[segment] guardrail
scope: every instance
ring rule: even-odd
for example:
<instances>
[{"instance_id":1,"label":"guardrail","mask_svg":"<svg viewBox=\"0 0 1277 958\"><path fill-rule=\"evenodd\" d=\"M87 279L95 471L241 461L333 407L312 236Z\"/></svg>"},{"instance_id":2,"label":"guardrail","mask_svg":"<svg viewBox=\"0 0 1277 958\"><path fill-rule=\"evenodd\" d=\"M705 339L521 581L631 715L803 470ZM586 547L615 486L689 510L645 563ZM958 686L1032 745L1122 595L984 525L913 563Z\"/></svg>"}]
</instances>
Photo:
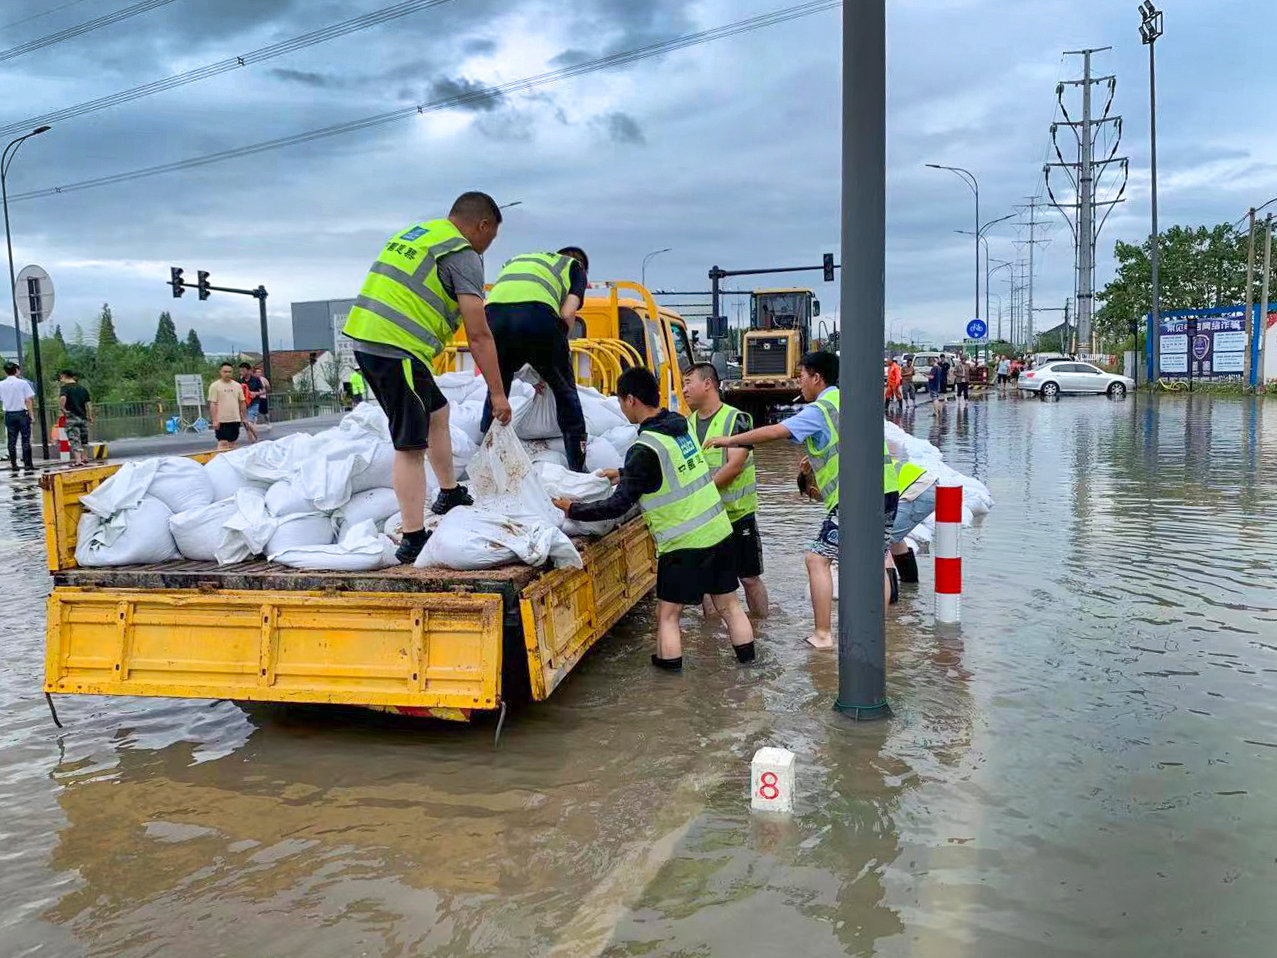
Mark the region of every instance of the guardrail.
<instances>
[{"instance_id":1,"label":"guardrail","mask_svg":"<svg viewBox=\"0 0 1277 958\"><path fill-rule=\"evenodd\" d=\"M178 414L178 406L170 400L93 402L95 421L88 427L91 441L109 442L114 440L164 434L167 430L166 422ZM270 422L285 422L317 415L339 413L347 408L340 400L330 394L317 394L286 393L270 395L268 408ZM189 417L193 412L193 407L183 407ZM56 421L56 404L51 418ZM202 406L201 413L207 413Z\"/></svg>"}]
</instances>

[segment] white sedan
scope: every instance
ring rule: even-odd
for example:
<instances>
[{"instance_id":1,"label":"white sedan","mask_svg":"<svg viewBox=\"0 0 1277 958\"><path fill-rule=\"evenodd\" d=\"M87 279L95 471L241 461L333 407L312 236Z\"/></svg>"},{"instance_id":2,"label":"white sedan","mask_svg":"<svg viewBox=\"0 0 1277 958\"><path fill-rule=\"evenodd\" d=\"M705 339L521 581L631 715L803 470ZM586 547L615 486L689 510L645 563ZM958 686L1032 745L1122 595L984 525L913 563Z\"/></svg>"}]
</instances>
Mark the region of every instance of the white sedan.
<instances>
[{"instance_id":1,"label":"white sedan","mask_svg":"<svg viewBox=\"0 0 1277 958\"><path fill-rule=\"evenodd\" d=\"M1117 399L1123 397L1135 386L1134 380L1126 376L1108 373L1089 363L1070 360L1053 360L1039 367L1021 372L1018 381L1018 388L1050 398L1064 393L1095 394L1106 394Z\"/></svg>"}]
</instances>

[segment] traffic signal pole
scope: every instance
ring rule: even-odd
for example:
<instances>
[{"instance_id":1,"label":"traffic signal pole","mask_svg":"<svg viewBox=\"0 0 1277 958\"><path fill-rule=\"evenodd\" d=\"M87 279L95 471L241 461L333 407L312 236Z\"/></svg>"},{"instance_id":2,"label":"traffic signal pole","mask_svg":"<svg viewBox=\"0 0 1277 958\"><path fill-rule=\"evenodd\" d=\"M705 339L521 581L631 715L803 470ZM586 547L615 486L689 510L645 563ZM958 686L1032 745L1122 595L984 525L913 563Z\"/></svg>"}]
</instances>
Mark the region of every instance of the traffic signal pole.
<instances>
[{"instance_id":1,"label":"traffic signal pole","mask_svg":"<svg viewBox=\"0 0 1277 958\"><path fill-rule=\"evenodd\" d=\"M183 272L182 268L172 267L169 284L172 288L174 298L180 298L186 289L198 289L200 300L206 300L211 292L221 292L251 296L257 299L259 303L260 331L262 344L262 363L263 373L268 381L271 377L271 367L266 306L268 293L263 284L254 289L248 289L214 286L208 282L209 275L208 271L198 271L198 283L192 284L183 279Z\"/></svg>"}]
</instances>

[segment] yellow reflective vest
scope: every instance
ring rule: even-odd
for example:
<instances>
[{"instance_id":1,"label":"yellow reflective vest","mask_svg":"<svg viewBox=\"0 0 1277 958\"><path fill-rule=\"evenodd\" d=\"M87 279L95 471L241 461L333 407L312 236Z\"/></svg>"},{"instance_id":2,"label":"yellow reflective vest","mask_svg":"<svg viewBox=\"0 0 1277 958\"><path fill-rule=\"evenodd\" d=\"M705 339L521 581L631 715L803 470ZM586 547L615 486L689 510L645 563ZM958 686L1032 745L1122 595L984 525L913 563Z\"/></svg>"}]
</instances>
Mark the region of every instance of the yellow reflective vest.
<instances>
[{"instance_id":1,"label":"yellow reflective vest","mask_svg":"<svg viewBox=\"0 0 1277 958\"><path fill-rule=\"evenodd\" d=\"M715 545L732 535L732 528L702 451L690 432L674 437L653 431L642 431L636 441L654 451L660 463L662 482L657 491L639 496L639 507L655 540L658 556L677 550L707 548Z\"/></svg>"},{"instance_id":2,"label":"yellow reflective vest","mask_svg":"<svg viewBox=\"0 0 1277 958\"><path fill-rule=\"evenodd\" d=\"M508 261L498 275L486 300L491 304L514 303L539 303L550 306L557 314L566 300L571 284L571 269L576 260L567 255L550 253L533 253L517 256Z\"/></svg>"},{"instance_id":3,"label":"yellow reflective vest","mask_svg":"<svg viewBox=\"0 0 1277 958\"><path fill-rule=\"evenodd\" d=\"M756 468L753 451L749 449L744 469L727 487L719 490L730 521L734 523L757 512L758 504ZM736 430L738 418L747 414L729 405L722 404L707 426L704 439L734 435ZM711 474L723 466L728 450L720 448L702 449Z\"/></svg>"}]
</instances>

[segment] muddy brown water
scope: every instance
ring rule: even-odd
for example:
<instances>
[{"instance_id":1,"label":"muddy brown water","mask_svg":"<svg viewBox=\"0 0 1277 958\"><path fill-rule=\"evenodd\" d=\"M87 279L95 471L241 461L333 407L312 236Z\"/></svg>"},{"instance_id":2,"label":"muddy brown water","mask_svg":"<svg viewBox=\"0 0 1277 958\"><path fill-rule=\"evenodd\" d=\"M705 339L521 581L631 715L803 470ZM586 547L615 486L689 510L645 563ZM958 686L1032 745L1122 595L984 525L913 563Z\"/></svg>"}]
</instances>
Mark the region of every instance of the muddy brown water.
<instances>
[{"instance_id":1,"label":"muddy brown water","mask_svg":"<svg viewBox=\"0 0 1277 958\"><path fill-rule=\"evenodd\" d=\"M890 722L850 726L830 712L836 660L800 644L810 622L801 554L820 517L793 492L794 449L761 452L762 530L775 615L760 628L761 666L740 671L723 637L686 616L688 668L679 678L649 668L654 616L646 603L622 623L547 702L514 715L496 749L490 727L407 722L360 711L62 697L63 731L53 728L40 693L46 580L37 489L25 479L0 486L0 564L5 598L0 638L0 956L325 956L509 955L1270 956L1277 936L1270 891L1277 872L1274 555L1277 551L1277 404L1179 396L1156 400L975 401L967 411L921 409L907 425L989 484L998 503L986 523L965 535L964 627L954 634L932 628L930 573L889 617ZM749 815L747 760L760 744L783 744L799 754L798 810L787 822Z\"/></svg>"}]
</instances>

